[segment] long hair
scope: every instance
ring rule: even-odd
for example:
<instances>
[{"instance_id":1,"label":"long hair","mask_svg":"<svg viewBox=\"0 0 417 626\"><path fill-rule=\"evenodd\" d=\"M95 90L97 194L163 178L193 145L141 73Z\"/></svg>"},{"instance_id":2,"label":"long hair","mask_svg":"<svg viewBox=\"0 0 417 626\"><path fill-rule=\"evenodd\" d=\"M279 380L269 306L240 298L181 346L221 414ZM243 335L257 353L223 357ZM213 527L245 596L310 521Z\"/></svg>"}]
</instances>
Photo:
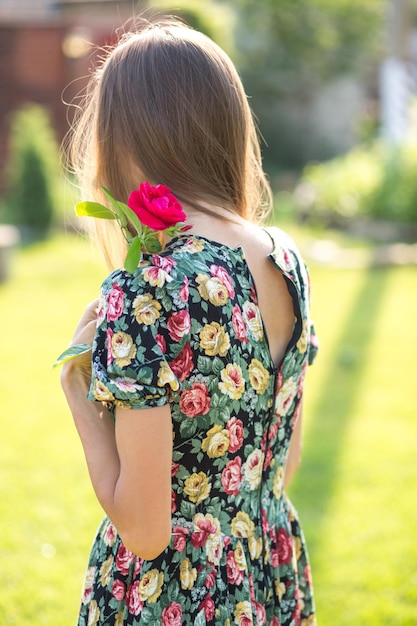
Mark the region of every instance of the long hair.
<instances>
[{"instance_id":1,"label":"long hair","mask_svg":"<svg viewBox=\"0 0 417 626\"><path fill-rule=\"evenodd\" d=\"M215 215L215 207L221 207L252 221L260 221L270 204L270 190L262 167L259 141L254 121L241 80L232 62L225 52L208 37L171 18L149 22L133 32L123 34L118 43L107 55L91 79L71 143L71 162L80 179L82 191L90 199L104 200L100 187L105 186L117 199L126 202L130 192L145 180L155 184L161 183L169 187L182 203ZM107 219L98 236L109 265L113 266L120 261L120 240L117 230L110 231Z\"/></svg>"}]
</instances>

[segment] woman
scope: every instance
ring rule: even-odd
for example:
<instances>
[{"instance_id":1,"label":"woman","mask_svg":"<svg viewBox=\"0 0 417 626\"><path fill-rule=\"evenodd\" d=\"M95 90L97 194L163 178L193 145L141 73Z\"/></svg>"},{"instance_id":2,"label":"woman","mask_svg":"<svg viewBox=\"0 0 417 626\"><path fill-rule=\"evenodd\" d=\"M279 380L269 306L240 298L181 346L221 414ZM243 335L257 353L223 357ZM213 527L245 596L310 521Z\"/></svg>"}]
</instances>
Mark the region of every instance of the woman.
<instances>
[{"instance_id":1,"label":"woman","mask_svg":"<svg viewBox=\"0 0 417 626\"><path fill-rule=\"evenodd\" d=\"M310 572L303 538L295 512L283 491L300 460L301 408L305 370L314 357L314 339L310 326L307 270L292 240L279 229L266 230L259 225L269 193L262 167L256 130L239 76L227 55L207 37L173 20L160 20L123 37L94 76L71 148L88 197L102 200L102 186L123 202L141 182L166 185L181 203L191 229L169 240L160 254L145 254L133 275L120 268L125 250L117 228L96 233L113 273L103 282L100 300L88 305L71 343L93 343L93 359L81 356L63 365L62 384L82 442L94 491L106 514L93 545L80 610L79 625L201 624L266 624L274 626L315 624Z\"/></svg>"}]
</instances>

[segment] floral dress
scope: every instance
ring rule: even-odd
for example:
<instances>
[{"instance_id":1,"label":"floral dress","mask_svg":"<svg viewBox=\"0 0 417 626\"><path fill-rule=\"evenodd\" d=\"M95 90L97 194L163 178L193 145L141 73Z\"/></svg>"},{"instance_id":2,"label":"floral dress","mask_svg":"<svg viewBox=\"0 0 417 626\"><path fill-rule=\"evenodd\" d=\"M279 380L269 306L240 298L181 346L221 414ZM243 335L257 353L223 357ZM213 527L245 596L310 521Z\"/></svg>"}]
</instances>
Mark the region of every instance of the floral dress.
<instances>
[{"instance_id":1,"label":"floral dress","mask_svg":"<svg viewBox=\"0 0 417 626\"><path fill-rule=\"evenodd\" d=\"M283 491L285 464L292 432L300 411L304 377L308 363L312 361L317 347L309 316L309 292L307 271L292 240L279 229L268 229L275 248L269 259L283 274L293 301L295 317L293 337L278 368L273 363L257 302L256 287L241 248L234 249L202 237L184 235L174 239L160 255L145 255L134 275L118 269L104 281L93 350L93 375L89 398L106 403L112 412L116 406L139 408L170 404L174 432L172 472L172 536L170 544L155 560L143 560L126 549L109 517L104 518L93 544L82 597L78 626L163 625L312 626L315 622L310 570L304 541L296 512Z\"/></svg>"}]
</instances>

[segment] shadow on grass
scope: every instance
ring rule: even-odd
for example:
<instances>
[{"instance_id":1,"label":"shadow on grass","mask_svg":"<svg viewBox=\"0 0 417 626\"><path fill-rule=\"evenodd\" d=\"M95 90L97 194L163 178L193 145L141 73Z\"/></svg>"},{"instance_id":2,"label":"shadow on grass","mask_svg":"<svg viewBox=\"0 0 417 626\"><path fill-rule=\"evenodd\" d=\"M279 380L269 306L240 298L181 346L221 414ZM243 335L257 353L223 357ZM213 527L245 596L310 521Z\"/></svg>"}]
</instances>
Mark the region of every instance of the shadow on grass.
<instances>
[{"instance_id":1,"label":"shadow on grass","mask_svg":"<svg viewBox=\"0 0 417 626\"><path fill-rule=\"evenodd\" d=\"M327 372L318 400L312 408L313 412L304 438L302 467L291 489L291 497L301 504L302 513L301 518L305 524L310 556L314 559L323 541L323 524L326 519L337 482L340 455L345 443L345 435L354 411L355 404L363 383L363 373L369 357L369 349L376 327L376 323L386 291L389 277L389 270L369 269L363 272L363 283L353 304L339 338L335 343L335 349L326 366Z\"/></svg>"}]
</instances>

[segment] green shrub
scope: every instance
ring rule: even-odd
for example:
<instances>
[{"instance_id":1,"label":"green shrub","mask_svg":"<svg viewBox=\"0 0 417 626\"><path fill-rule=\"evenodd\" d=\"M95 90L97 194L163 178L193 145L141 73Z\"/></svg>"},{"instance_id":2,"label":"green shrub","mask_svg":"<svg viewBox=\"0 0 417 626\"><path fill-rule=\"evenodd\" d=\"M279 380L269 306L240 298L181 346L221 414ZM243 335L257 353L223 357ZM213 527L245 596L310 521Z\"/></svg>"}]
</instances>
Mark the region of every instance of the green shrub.
<instances>
[{"instance_id":1,"label":"green shrub","mask_svg":"<svg viewBox=\"0 0 417 626\"><path fill-rule=\"evenodd\" d=\"M59 151L47 111L43 107L36 105L28 105L12 114L10 129L9 154L7 169L7 190L3 221L7 221L18 226L23 230L23 234L32 237L43 236L47 234L53 220L55 199L55 191L60 173L59 168Z\"/></svg>"},{"instance_id":2,"label":"green shrub","mask_svg":"<svg viewBox=\"0 0 417 626\"><path fill-rule=\"evenodd\" d=\"M364 217L417 223L417 147L411 142L399 147L392 146L376 141L356 148L344 155L324 163L308 165L304 170L301 180L295 191L295 198L298 211L305 217L309 217L330 224L340 225L353 218Z\"/></svg>"}]
</instances>

